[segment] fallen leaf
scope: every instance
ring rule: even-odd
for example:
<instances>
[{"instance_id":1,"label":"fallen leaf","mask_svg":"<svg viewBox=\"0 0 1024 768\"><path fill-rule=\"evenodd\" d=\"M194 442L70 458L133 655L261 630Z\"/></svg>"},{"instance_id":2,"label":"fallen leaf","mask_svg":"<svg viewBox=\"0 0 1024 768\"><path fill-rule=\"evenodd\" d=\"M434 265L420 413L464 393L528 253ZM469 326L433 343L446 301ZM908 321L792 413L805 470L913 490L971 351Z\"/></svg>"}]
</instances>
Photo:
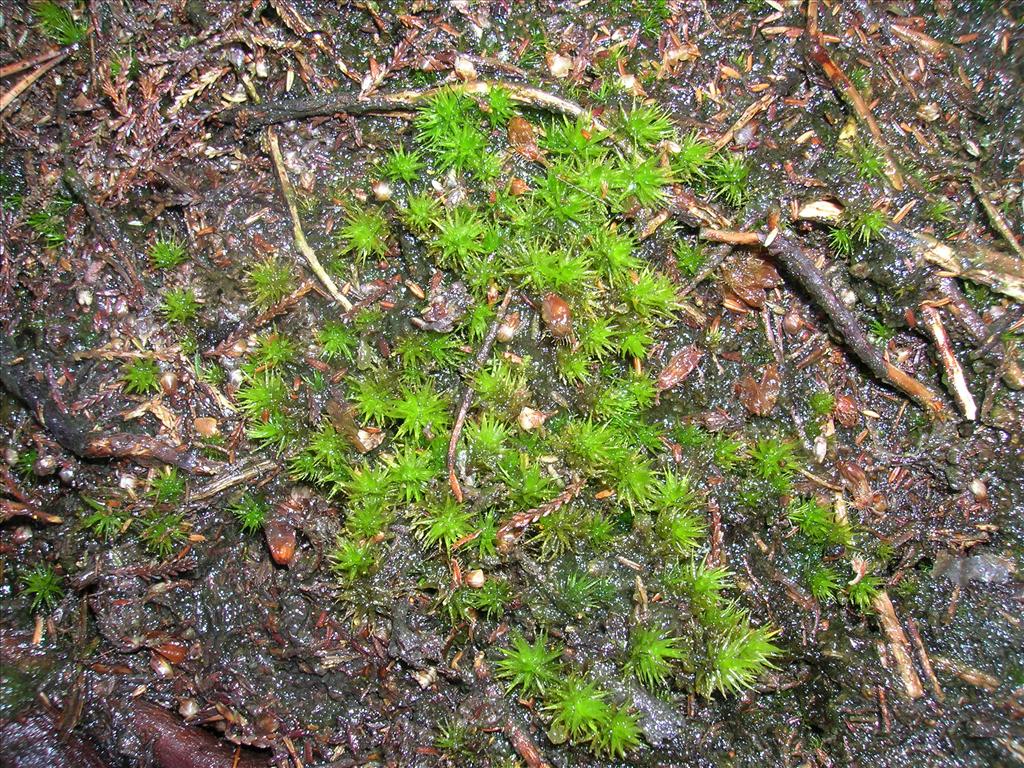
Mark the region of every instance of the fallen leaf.
<instances>
[{"instance_id":1,"label":"fallen leaf","mask_svg":"<svg viewBox=\"0 0 1024 768\"><path fill-rule=\"evenodd\" d=\"M780 391L781 385L777 368L773 363L766 367L760 382L755 382L751 376L745 376L736 382L735 391L742 405L755 415L764 416L770 413L775 406Z\"/></svg>"},{"instance_id":2,"label":"fallen leaf","mask_svg":"<svg viewBox=\"0 0 1024 768\"><path fill-rule=\"evenodd\" d=\"M670 389L684 380L696 367L704 353L696 347L692 345L681 350L674 355L659 375L656 381L656 390L661 391Z\"/></svg>"},{"instance_id":3,"label":"fallen leaf","mask_svg":"<svg viewBox=\"0 0 1024 768\"><path fill-rule=\"evenodd\" d=\"M728 260L721 268L724 282L728 289L745 304L754 308L763 308L767 296L766 290L782 284L781 277L773 265L758 256L749 255Z\"/></svg>"},{"instance_id":4,"label":"fallen leaf","mask_svg":"<svg viewBox=\"0 0 1024 768\"><path fill-rule=\"evenodd\" d=\"M535 162L541 158L541 153L538 147L534 126L527 120L519 116L514 116L508 122L508 138L511 146L520 156Z\"/></svg>"}]
</instances>

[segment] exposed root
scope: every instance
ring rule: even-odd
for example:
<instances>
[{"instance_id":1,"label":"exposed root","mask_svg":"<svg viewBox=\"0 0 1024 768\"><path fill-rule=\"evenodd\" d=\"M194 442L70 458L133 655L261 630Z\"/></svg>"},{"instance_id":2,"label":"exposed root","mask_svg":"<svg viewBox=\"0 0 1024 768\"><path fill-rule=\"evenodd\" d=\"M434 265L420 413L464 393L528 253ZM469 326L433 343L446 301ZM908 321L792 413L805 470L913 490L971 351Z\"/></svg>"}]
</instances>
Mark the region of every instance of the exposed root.
<instances>
[{"instance_id":1,"label":"exposed root","mask_svg":"<svg viewBox=\"0 0 1024 768\"><path fill-rule=\"evenodd\" d=\"M59 64L69 55L70 51L51 53L29 60L36 63L42 57L42 63L33 71L19 80L15 85L0 96L0 113L6 110L19 96L30 88L33 84L50 70ZM0 75L1 78L18 71L20 63L3 68L10 71Z\"/></svg>"},{"instance_id":2,"label":"exposed root","mask_svg":"<svg viewBox=\"0 0 1024 768\"><path fill-rule=\"evenodd\" d=\"M896 616L892 602L886 592L881 591L873 602L873 606L877 613L879 622L888 641L888 647L904 687L907 697L911 699L918 699L925 694L919 677L914 668L909 644L906 636Z\"/></svg>"},{"instance_id":3,"label":"exposed root","mask_svg":"<svg viewBox=\"0 0 1024 768\"><path fill-rule=\"evenodd\" d=\"M143 463L159 462L176 466L187 472L195 474L215 474L220 466L181 446L176 446L159 437L122 432L95 432L92 423L81 423L65 412L59 403L59 396L55 396L38 355L20 356L8 341L0 339L0 383L13 396L24 403L36 419L62 447L78 457L86 459L130 458Z\"/></svg>"},{"instance_id":4,"label":"exposed root","mask_svg":"<svg viewBox=\"0 0 1024 768\"><path fill-rule=\"evenodd\" d=\"M331 277L322 266L315 252L306 240L297 208L294 190L288 178L276 133L271 126L266 133L268 146L278 177L292 223L295 242L310 268L324 286L332 298L347 311L352 310L352 304L339 290Z\"/></svg>"},{"instance_id":5,"label":"exposed root","mask_svg":"<svg viewBox=\"0 0 1024 768\"><path fill-rule=\"evenodd\" d=\"M977 176L971 176L971 184L989 219L992 226L1003 238L1019 256L1024 257L1024 249L1012 231L1004 216L993 203L985 191L980 180Z\"/></svg>"}]
</instances>

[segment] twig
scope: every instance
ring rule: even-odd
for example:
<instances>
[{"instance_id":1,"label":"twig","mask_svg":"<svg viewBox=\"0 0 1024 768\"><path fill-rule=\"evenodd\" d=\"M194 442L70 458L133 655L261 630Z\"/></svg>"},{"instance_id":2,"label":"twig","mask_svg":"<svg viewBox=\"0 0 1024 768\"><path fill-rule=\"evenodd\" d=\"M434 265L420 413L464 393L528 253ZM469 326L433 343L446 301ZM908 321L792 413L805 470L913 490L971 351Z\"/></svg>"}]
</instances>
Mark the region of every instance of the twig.
<instances>
[{"instance_id":1,"label":"twig","mask_svg":"<svg viewBox=\"0 0 1024 768\"><path fill-rule=\"evenodd\" d=\"M971 175L971 185L982 205L993 227L1007 242L1018 255L1024 257L1024 249L1010 228L1005 218L991 201L984 190L980 178Z\"/></svg>"},{"instance_id":2,"label":"twig","mask_svg":"<svg viewBox=\"0 0 1024 768\"><path fill-rule=\"evenodd\" d=\"M977 415L977 409L975 401L967 385L962 367L956 357L938 311L935 307L923 303L920 308L926 328L934 342L947 377L949 388L967 420L974 421Z\"/></svg>"},{"instance_id":3,"label":"twig","mask_svg":"<svg viewBox=\"0 0 1024 768\"><path fill-rule=\"evenodd\" d=\"M462 502L464 497L455 471L455 460L458 442L466 419L472 398L473 389L467 382L459 402L447 453L447 465L449 485L457 501ZM512 289L508 288L504 296L489 330L474 361L474 371L480 368L488 358L495 342L497 334L511 300Z\"/></svg>"},{"instance_id":4,"label":"twig","mask_svg":"<svg viewBox=\"0 0 1024 768\"><path fill-rule=\"evenodd\" d=\"M888 641L888 646L904 686L905 692L910 699L920 698L924 693L919 677L914 669L906 636L897 618L891 600L885 591L881 591L873 601L873 607L877 613L879 622Z\"/></svg>"},{"instance_id":5,"label":"twig","mask_svg":"<svg viewBox=\"0 0 1024 768\"><path fill-rule=\"evenodd\" d=\"M911 253L941 268L946 273L939 276L960 277L983 284L1020 302L1024 302L1024 261L1008 254L973 243L959 243L956 250L945 243L923 233L895 230L888 226L884 234L890 241L905 245Z\"/></svg>"},{"instance_id":6,"label":"twig","mask_svg":"<svg viewBox=\"0 0 1024 768\"><path fill-rule=\"evenodd\" d=\"M809 0L807 8L807 40L808 56L818 65L845 103L849 106L857 120L867 129L875 145L883 154L886 165L886 175L895 191L902 191L904 187L903 178L892 152L870 110L860 93L846 74L838 67L825 48L823 39L818 28L817 18L818 12L818 0Z\"/></svg>"},{"instance_id":7,"label":"twig","mask_svg":"<svg viewBox=\"0 0 1024 768\"><path fill-rule=\"evenodd\" d=\"M585 479L577 479L572 483L559 495L539 507L515 514L496 531L496 540L499 551L506 552L524 535L529 526L546 516L556 511L577 496L586 484Z\"/></svg>"},{"instance_id":8,"label":"twig","mask_svg":"<svg viewBox=\"0 0 1024 768\"><path fill-rule=\"evenodd\" d=\"M69 51L60 52L55 58L49 60L42 64L36 69L24 77L9 90L4 93L0 98L0 113L6 110L18 97L35 83L39 79L51 69L60 63L69 55Z\"/></svg>"},{"instance_id":9,"label":"twig","mask_svg":"<svg viewBox=\"0 0 1024 768\"><path fill-rule=\"evenodd\" d=\"M228 354L231 349L237 341L259 328L270 320L286 312L297 303L313 288L314 284L305 280L297 289L271 307L258 314L250 320L244 320L221 342L215 347L204 353L208 358Z\"/></svg>"},{"instance_id":10,"label":"twig","mask_svg":"<svg viewBox=\"0 0 1024 768\"><path fill-rule=\"evenodd\" d=\"M928 387L894 365L875 349L857 318L838 298L825 277L801 245L774 230L767 235L745 232L732 232L717 230L701 230L702 237L710 232L721 241L750 243L756 239L797 281L829 319L856 357L880 379L911 397L930 413L939 416L948 416L948 409L941 397Z\"/></svg>"},{"instance_id":11,"label":"twig","mask_svg":"<svg viewBox=\"0 0 1024 768\"><path fill-rule=\"evenodd\" d=\"M916 649L919 661L923 670L931 685L937 701L941 702L945 700L944 693L934 672L917 626L913 618L909 617L906 620L908 634Z\"/></svg>"},{"instance_id":12,"label":"twig","mask_svg":"<svg viewBox=\"0 0 1024 768\"><path fill-rule=\"evenodd\" d=\"M189 493L188 500L190 504L211 498L237 485L256 480L280 468L280 462L273 460L264 459L229 470L203 486Z\"/></svg>"},{"instance_id":13,"label":"twig","mask_svg":"<svg viewBox=\"0 0 1024 768\"><path fill-rule=\"evenodd\" d=\"M954 278L946 277L936 277L936 290L950 301L945 307L959 323L977 349L979 353L985 356L998 368L1002 370L1002 377L1006 385L1014 389L1024 389L1024 372L1016 361L1008 354L999 332L990 330L988 325L968 301Z\"/></svg>"},{"instance_id":14,"label":"twig","mask_svg":"<svg viewBox=\"0 0 1024 768\"><path fill-rule=\"evenodd\" d=\"M66 50L57 48L45 51L37 55L20 60L0 67L0 78L5 78L24 70L33 68L55 57L62 55L66 56L70 52Z\"/></svg>"},{"instance_id":15,"label":"twig","mask_svg":"<svg viewBox=\"0 0 1024 768\"><path fill-rule=\"evenodd\" d=\"M444 88L451 88L467 94L485 96L494 88L502 88L508 92L514 102L573 117L590 113L583 106L534 87L503 80L477 80L421 90L412 90L362 96L355 92L341 90L310 97L242 105L226 110L218 118L249 130L297 119L343 113L353 115L413 110ZM592 118L594 128L604 133L609 128L597 118Z\"/></svg>"},{"instance_id":16,"label":"twig","mask_svg":"<svg viewBox=\"0 0 1024 768\"><path fill-rule=\"evenodd\" d=\"M768 93L747 107L737 120L713 143L709 157L719 152L731 142L736 134L752 120L755 116L773 103L776 97L775 93Z\"/></svg>"},{"instance_id":17,"label":"twig","mask_svg":"<svg viewBox=\"0 0 1024 768\"><path fill-rule=\"evenodd\" d=\"M294 190L288 178L276 133L272 127L268 127L266 132L268 146L279 180L293 226L293 233L296 244L311 269L327 290L331 297L347 311L352 310L352 305L345 296L341 294L333 280L323 267L316 254L306 240L297 208Z\"/></svg>"}]
</instances>

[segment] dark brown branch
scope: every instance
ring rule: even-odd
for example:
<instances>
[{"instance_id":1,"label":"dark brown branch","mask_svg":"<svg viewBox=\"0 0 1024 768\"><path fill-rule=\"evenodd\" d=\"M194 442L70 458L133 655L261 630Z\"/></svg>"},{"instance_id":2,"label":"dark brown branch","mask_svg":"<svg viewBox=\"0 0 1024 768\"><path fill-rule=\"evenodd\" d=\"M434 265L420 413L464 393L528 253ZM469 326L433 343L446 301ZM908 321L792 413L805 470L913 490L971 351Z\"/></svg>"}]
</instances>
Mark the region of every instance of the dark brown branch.
<instances>
[{"instance_id":1,"label":"dark brown branch","mask_svg":"<svg viewBox=\"0 0 1024 768\"><path fill-rule=\"evenodd\" d=\"M36 419L62 447L78 457L86 459L129 458L145 463L158 462L176 466L187 472L197 474L215 474L219 466L182 446L176 446L161 438L118 431L102 433L93 430L94 424L76 418L65 412L59 405L59 394L52 391L49 379L45 374L46 363L38 353L31 352L22 356L7 339L0 339L0 384L13 396L25 404Z\"/></svg>"}]
</instances>

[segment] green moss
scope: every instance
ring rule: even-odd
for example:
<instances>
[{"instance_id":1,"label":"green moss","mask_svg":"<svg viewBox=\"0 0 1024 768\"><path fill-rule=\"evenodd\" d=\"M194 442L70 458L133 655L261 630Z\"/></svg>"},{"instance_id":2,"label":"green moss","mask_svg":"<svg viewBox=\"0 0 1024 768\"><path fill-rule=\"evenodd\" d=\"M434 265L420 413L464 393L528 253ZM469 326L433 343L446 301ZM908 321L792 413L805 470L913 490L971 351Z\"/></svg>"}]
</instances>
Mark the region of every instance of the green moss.
<instances>
[{"instance_id":1,"label":"green moss","mask_svg":"<svg viewBox=\"0 0 1024 768\"><path fill-rule=\"evenodd\" d=\"M741 614L735 621L713 633L707 642L705 658L699 669L696 684L697 691L708 699L716 692L722 695L738 693L753 686L761 675L769 669L776 668L773 660L781 654L781 650L772 641L779 631L767 626L752 628L745 614Z\"/></svg>"},{"instance_id":2,"label":"green moss","mask_svg":"<svg viewBox=\"0 0 1024 768\"><path fill-rule=\"evenodd\" d=\"M607 701L607 693L600 689L597 683L588 680L574 673L554 687L546 699L542 710L551 717L552 728L564 733L571 739L577 742L588 742L595 738L607 725L611 718L612 710Z\"/></svg>"},{"instance_id":3,"label":"green moss","mask_svg":"<svg viewBox=\"0 0 1024 768\"><path fill-rule=\"evenodd\" d=\"M637 627L631 632L625 669L636 676L645 687L652 689L664 686L671 674L673 662L687 657L680 638L670 636L667 632L654 628Z\"/></svg>"},{"instance_id":4,"label":"green moss","mask_svg":"<svg viewBox=\"0 0 1024 768\"><path fill-rule=\"evenodd\" d=\"M682 182L692 182L704 179L706 172L706 166L712 155L712 145L704 141L695 133L691 133L679 141L680 151L671 157L672 166L675 173Z\"/></svg>"},{"instance_id":5,"label":"green moss","mask_svg":"<svg viewBox=\"0 0 1024 768\"><path fill-rule=\"evenodd\" d=\"M819 564L809 570L806 574L806 581L811 594L818 600L822 602L830 602L836 600L842 588L839 575L833 568Z\"/></svg>"},{"instance_id":6,"label":"green moss","mask_svg":"<svg viewBox=\"0 0 1024 768\"><path fill-rule=\"evenodd\" d=\"M787 511L788 520L814 543L847 546L852 542L852 532L848 522L837 519L832 509L815 499L804 499L791 502Z\"/></svg>"},{"instance_id":7,"label":"green moss","mask_svg":"<svg viewBox=\"0 0 1024 768\"><path fill-rule=\"evenodd\" d=\"M130 522L130 519L118 500L113 498L100 500L81 495L81 499L92 512L82 519L81 523L83 527L89 530L98 538L104 541L109 541L124 530Z\"/></svg>"},{"instance_id":8,"label":"green moss","mask_svg":"<svg viewBox=\"0 0 1024 768\"><path fill-rule=\"evenodd\" d=\"M745 201L749 193L749 183L750 167L743 155L733 154L717 154L707 166L707 178L715 196L720 198L733 207L740 207Z\"/></svg>"},{"instance_id":9,"label":"green moss","mask_svg":"<svg viewBox=\"0 0 1024 768\"><path fill-rule=\"evenodd\" d=\"M398 436L420 440L425 437L428 429L433 435L447 431L451 416L449 403L429 384L425 384L403 388L399 399L391 404L388 415L399 422Z\"/></svg>"},{"instance_id":10,"label":"green moss","mask_svg":"<svg viewBox=\"0 0 1024 768\"><path fill-rule=\"evenodd\" d=\"M159 380L161 373L158 365L154 360L143 358L137 358L122 366L121 377L124 391L129 394L136 394L143 395L157 393L160 388Z\"/></svg>"},{"instance_id":11,"label":"green moss","mask_svg":"<svg viewBox=\"0 0 1024 768\"><path fill-rule=\"evenodd\" d=\"M232 515L239 524L243 532L251 534L260 531L270 511L266 502L262 497L247 492L231 505L229 509Z\"/></svg>"},{"instance_id":12,"label":"green moss","mask_svg":"<svg viewBox=\"0 0 1024 768\"><path fill-rule=\"evenodd\" d=\"M76 44L86 37L89 28L87 22L77 20L70 10L49 0L44 0L40 2L32 2L31 8L35 18L36 27L41 33L61 46L68 46Z\"/></svg>"},{"instance_id":13,"label":"green moss","mask_svg":"<svg viewBox=\"0 0 1024 768\"><path fill-rule=\"evenodd\" d=\"M388 253L390 229L382 213L374 208L352 212L337 233L338 249L340 253L353 256L359 264L365 264L370 258L382 258Z\"/></svg>"},{"instance_id":14,"label":"green moss","mask_svg":"<svg viewBox=\"0 0 1024 768\"><path fill-rule=\"evenodd\" d=\"M862 613L868 613L873 611L873 603L884 585L884 579L872 573L867 573L855 583L848 584L846 588L847 596L852 606Z\"/></svg>"},{"instance_id":15,"label":"green moss","mask_svg":"<svg viewBox=\"0 0 1024 768\"><path fill-rule=\"evenodd\" d=\"M380 165L380 172L385 176L393 181L399 181L410 183L417 180L425 166L418 151L407 152L401 145L395 147L385 160Z\"/></svg>"},{"instance_id":16,"label":"green moss","mask_svg":"<svg viewBox=\"0 0 1024 768\"><path fill-rule=\"evenodd\" d=\"M140 536L147 550L152 554L161 558L166 558L173 554L188 538L184 517L182 513L160 511L158 508L154 508L143 518Z\"/></svg>"},{"instance_id":17,"label":"green moss","mask_svg":"<svg viewBox=\"0 0 1024 768\"><path fill-rule=\"evenodd\" d=\"M166 467L154 474L151 480L147 496L158 504L166 504L178 502L184 497L186 486L185 480L174 467Z\"/></svg>"},{"instance_id":18,"label":"green moss","mask_svg":"<svg viewBox=\"0 0 1024 768\"><path fill-rule=\"evenodd\" d=\"M819 418L823 418L831 415L835 407L835 396L830 392L825 390L821 390L812 393L808 400L808 404L812 413Z\"/></svg>"},{"instance_id":19,"label":"green moss","mask_svg":"<svg viewBox=\"0 0 1024 768\"><path fill-rule=\"evenodd\" d=\"M20 579L23 593L31 599L31 611L37 611L41 610L48 611L53 609L63 595L63 579L54 569L52 565L40 564L21 575Z\"/></svg>"},{"instance_id":20,"label":"green moss","mask_svg":"<svg viewBox=\"0 0 1024 768\"><path fill-rule=\"evenodd\" d=\"M557 645L549 645L547 637L544 633L539 633L531 644L520 635L511 637L511 648L499 649L501 656L495 663L496 675L507 682L508 691L518 691L519 695L526 697L544 693L546 688L558 679L560 671L559 659L563 650Z\"/></svg>"},{"instance_id":21,"label":"green moss","mask_svg":"<svg viewBox=\"0 0 1024 768\"><path fill-rule=\"evenodd\" d=\"M199 309L199 302L193 290L189 288L178 288L165 291L160 307L160 311L169 323L182 324L188 323L195 319Z\"/></svg>"},{"instance_id":22,"label":"green moss","mask_svg":"<svg viewBox=\"0 0 1024 768\"><path fill-rule=\"evenodd\" d=\"M181 241L175 238L161 236L154 241L149 250L149 259L152 266L158 269L169 269L179 266L187 260L188 256L185 246Z\"/></svg>"},{"instance_id":23,"label":"green moss","mask_svg":"<svg viewBox=\"0 0 1024 768\"><path fill-rule=\"evenodd\" d=\"M61 196L55 196L50 202L43 207L29 212L26 218L26 223L43 242L46 247L53 249L58 248L65 243L67 234L65 218L72 205L72 200Z\"/></svg>"},{"instance_id":24,"label":"green moss","mask_svg":"<svg viewBox=\"0 0 1024 768\"><path fill-rule=\"evenodd\" d=\"M448 495L428 504L413 517L411 524L414 531L423 541L428 548L438 546L450 555L452 546L471 532L471 512Z\"/></svg>"},{"instance_id":25,"label":"green moss","mask_svg":"<svg viewBox=\"0 0 1024 768\"><path fill-rule=\"evenodd\" d=\"M326 321L316 334L316 338L321 350L321 355L325 360L332 361L343 359L350 362L353 360L354 352L358 344L358 337L349 326L337 321Z\"/></svg>"},{"instance_id":26,"label":"green moss","mask_svg":"<svg viewBox=\"0 0 1024 768\"><path fill-rule=\"evenodd\" d=\"M650 150L656 143L673 137L674 131L672 123L667 111L658 104L638 104L628 111L622 110L615 121L615 127L617 131L625 135L639 150Z\"/></svg>"},{"instance_id":27,"label":"green moss","mask_svg":"<svg viewBox=\"0 0 1024 768\"><path fill-rule=\"evenodd\" d=\"M294 278L291 270L288 266L274 258L269 258L252 266L246 274L245 283L246 292L252 302L261 309L268 309L293 292L295 288Z\"/></svg>"},{"instance_id":28,"label":"green moss","mask_svg":"<svg viewBox=\"0 0 1024 768\"><path fill-rule=\"evenodd\" d=\"M285 336L272 331L257 338L255 346L250 353L249 360L244 369L247 374L254 375L264 371L274 371L289 365L296 361L298 354L298 350L294 342Z\"/></svg>"},{"instance_id":29,"label":"green moss","mask_svg":"<svg viewBox=\"0 0 1024 768\"><path fill-rule=\"evenodd\" d=\"M610 758L625 759L626 753L640 746L642 733L635 715L624 707L612 707L604 727L596 734L592 741L592 747L595 752Z\"/></svg>"},{"instance_id":30,"label":"green moss","mask_svg":"<svg viewBox=\"0 0 1024 768\"><path fill-rule=\"evenodd\" d=\"M339 536L328 554L331 570L345 581L350 583L370 573L376 563L376 551L373 545L366 542L357 541L345 536Z\"/></svg>"}]
</instances>

